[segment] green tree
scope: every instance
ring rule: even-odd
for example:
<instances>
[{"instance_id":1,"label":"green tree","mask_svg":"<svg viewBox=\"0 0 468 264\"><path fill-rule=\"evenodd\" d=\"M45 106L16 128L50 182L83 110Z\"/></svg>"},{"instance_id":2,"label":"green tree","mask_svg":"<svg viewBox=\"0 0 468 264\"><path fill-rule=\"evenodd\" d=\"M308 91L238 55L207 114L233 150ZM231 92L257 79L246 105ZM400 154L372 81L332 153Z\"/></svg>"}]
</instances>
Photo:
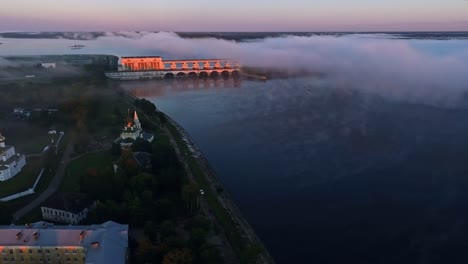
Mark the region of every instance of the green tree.
<instances>
[{"instance_id":1,"label":"green tree","mask_svg":"<svg viewBox=\"0 0 468 264\"><path fill-rule=\"evenodd\" d=\"M192 263L192 254L190 250L186 248L182 249L176 249L171 251L165 255L162 263L165 264L188 264Z\"/></svg>"},{"instance_id":2,"label":"green tree","mask_svg":"<svg viewBox=\"0 0 468 264\"><path fill-rule=\"evenodd\" d=\"M191 213L193 213L195 208L197 205L197 201L199 193L199 188L198 184L192 182L192 183L187 184L182 187L182 193L181 191L182 199L186 205L186 209Z\"/></svg>"}]
</instances>

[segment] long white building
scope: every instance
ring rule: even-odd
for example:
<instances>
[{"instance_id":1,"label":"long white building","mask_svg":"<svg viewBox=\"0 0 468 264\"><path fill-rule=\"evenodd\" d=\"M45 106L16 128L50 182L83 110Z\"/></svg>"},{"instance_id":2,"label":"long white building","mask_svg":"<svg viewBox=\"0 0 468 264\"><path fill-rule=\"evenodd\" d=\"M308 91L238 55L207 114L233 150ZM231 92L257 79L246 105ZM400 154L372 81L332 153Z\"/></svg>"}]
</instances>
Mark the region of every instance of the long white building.
<instances>
[{"instance_id":1,"label":"long white building","mask_svg":"<svg viewBox=\"0 0 468 264\"><path fill-rule=\"evenodd\" d=\"M67 193L56 197L50 200L41 207L42 217L45 220L51 220L57 222L72 224L78 224L82 222L87 216L89 209L95 205L95 202L88 198L86 194L80 193Z\"/></svg>"},{"instance_id":2,"label":"long white building","mask_svg":"<svg viewBox=\"0 0 468 264\"><path fill-rule=\"evenodd\" d=\"M16 152L14 146L9 146L5 144L6 139L0 132L0 181L5 181L17 175L22 169L26 164L26 160L24 155L18 154Z\"/></svg>"}]
</instances>

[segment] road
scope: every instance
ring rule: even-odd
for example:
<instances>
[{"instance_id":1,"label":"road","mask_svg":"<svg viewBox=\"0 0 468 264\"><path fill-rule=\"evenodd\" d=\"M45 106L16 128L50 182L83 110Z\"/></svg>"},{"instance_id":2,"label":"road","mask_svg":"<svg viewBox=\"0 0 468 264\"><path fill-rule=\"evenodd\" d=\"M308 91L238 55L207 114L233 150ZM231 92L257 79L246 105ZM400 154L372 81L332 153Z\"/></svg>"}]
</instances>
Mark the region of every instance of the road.
<instances>
[{"instance_id":1,"label":"road","mask_svg":"<svg viewBox=\"0 0 468 264\"><path fill-rule=\"evenodd\" d=\"M73 152L74 140L72 136L66 147L57 169L54 177L45 191L41 193L38 197L26 206L17 211L13 216L13 220L17 220L22 217L28 213L32 210L40 205L56 192L60 185L64 177L67 164L71 159L71 155Z\"/></svg>"}]
</instances>

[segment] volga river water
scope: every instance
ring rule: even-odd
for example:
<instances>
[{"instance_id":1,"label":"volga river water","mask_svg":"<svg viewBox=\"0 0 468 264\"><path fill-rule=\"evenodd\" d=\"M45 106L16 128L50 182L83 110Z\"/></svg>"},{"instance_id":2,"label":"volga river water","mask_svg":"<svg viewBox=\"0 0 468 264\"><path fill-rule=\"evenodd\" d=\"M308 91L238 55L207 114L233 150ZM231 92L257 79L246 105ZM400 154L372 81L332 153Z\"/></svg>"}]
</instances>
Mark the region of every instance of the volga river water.
<instances>
[{"instance_id":1,"label":"volga river water","mask_svg":"<svg viewBox=\"0 0 468 264\"><path fill-rule=\"evenodd\" d=\"M468 214L468 110L451 110L415 104L387 101L378 96L367 95L360 92L330 88L319 79L307 78L295 78L263 82L241 81L191 81L129 82L122 85L134 94L147 98L182 125L194 139L224 182L243 212L279 263L437 263L438 259L467 259L462 248L468 246L466 221Z\"/></svg>"},{"instance_id":2,"label":"volga river water","mask_svg":"<svg viewBox=\"0 0 468 264\"><path fill-rule=\"evenodd\" d=\"M297 77L285 79L272 79L265 82L225 80L182 80L125 82L120 84L135 95L149 99L186 129L217 172L239 207L278 263L360 263L467 263L468 233L468 112L466 95L452 93L464 87L468 91L463 72L468 76L468 66L457 60L458 53L468 58L468 42L464 40L389 40L377 49L363 40L355 54L347 50L346 39L340 38L333 52L324 50L323 38L312 45L331 56L339 52L341 61L351 60L347 67L340 64L343 70L359 69L358 74L348 74L344 80L332 81L327 77ZM106 38L86 41L62 40L40 40L0 39L4 43L3 55L34 54L39 47L46 47L40 53L67 52L67 46L77 43L87 45L84 50L74 52L126 55L152 55L159 50L133 44L133 40L118 41ZM288 53L301 48L295 60L306 63L320 58L307 56L308 43L301 38L293 46L282 41L267 48L281 50L283 45L288 45ZM365 60L382 50L396 52L385 57L381 64L388 64L391 78L379 71L374 73L375 60ZM417 64L421 56L448 66ZM414 85L414 89L400 89L400 83ZM408 60L399 65L394 58L400 56ZM253 42L241 45L244 52ZM383 80L370 86L368 80ZM414 70L417 80L409 80ZM161 53L168 52L169 47L162 47ZM333 68L333 60L325 69ZM399 72L400 65L408 70ZM187 54L192 49L180 49ZM408 46L417 53L408 52ZM177 58L177 52L168 54ZM360 89L360 85L373 88Z\"/></svg>"}]
</instances>

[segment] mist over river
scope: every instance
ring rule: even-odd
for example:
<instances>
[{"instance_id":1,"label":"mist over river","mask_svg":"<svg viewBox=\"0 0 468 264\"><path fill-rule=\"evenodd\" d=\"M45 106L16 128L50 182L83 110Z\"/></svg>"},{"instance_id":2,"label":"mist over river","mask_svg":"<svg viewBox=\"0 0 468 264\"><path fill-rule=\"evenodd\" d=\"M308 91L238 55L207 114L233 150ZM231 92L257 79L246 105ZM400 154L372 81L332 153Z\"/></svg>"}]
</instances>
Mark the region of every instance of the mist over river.
<instances>
[{"instance_id":1,"label":"mist over river","mask_svg":"<svg viewBox=\"0 0 468 264\"><path fill-rule=\"evenodd\" d=\"M39 49L34 43L47 46L47 53L54 52L52 47L63 46L58 52L64 52L71 44L84 44L86 48L75 52L123 55L163 55L168 58L189 58L221 57L225 54L239 59L243 65L260 67L272 65L290 70L306 69L325 73L321 78L298 77L260 82L241 80L187 80L143 81L115 83L137 96L147 98L186 129L212 165L244 214L278 263L362 264L389 263L468 263L468 227L468 40L399 39L386 35L283 37L254 40L242 43L216 39L189 40L167 33L128 37L110 35L95 39L76 41L59 39L39 40L0 39L0 55L13 55L15 41L21 54L30 54Z\"/></svg>"},{"instance_id":2,"label":"mist over river","mask_svg":"<svg viewBox=\"0 0 468 264\"><path fill-rule=\"evenodd\" d=\"M467 234L468 200L468 111L463 109L447 109L424 105L398 102L352 90L331 88L322 79L296 78L268 82L196 81L126 82L121 85L134 94L149 99L186 129L196 142L224 182L243 212L279 263L441 263L448 259L468 260L462 248L468 246Z\"/></svg>"}]
</instances>

